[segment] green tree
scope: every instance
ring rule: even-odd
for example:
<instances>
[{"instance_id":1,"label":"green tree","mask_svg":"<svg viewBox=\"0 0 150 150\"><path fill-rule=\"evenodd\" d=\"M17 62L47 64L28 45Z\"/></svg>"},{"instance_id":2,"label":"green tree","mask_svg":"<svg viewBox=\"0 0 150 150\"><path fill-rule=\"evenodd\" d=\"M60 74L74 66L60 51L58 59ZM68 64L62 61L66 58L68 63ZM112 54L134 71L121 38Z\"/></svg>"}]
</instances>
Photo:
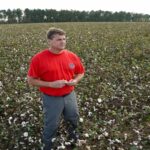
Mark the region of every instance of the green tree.
<instances>
[{"instance_id":1,"label":"green tree","mask_svg":"<svg viewBox=\"0 0 150 150\"><path fill-rule=\"evenodd\" d=\"M21 9L16 9L15 11L15 15L18 23L21 23L22 21L22 16L23 14Z\"/></svg>"}]
</instances>

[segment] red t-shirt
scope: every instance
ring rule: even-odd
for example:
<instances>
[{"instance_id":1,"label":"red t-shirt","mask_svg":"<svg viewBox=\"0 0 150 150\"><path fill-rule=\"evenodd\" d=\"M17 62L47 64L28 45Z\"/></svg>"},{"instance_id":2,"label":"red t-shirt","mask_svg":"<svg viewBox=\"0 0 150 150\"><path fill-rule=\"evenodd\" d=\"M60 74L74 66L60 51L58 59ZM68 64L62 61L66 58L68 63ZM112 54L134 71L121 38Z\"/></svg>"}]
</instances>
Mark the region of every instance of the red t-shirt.
<instances>
[{"instance_id":1,"label":"red t-shirt","mask_svg":"<svg viewBox=\"0 0 150 150\"><path fill-rule=\"evenodd\" d=\"M58 80L63 80L63 79L68 81L72 79L73 79L75 74L79 74L84 73L84 68L78 56L72 52L71 52L67 50L63 50L58 54L54 54L47 49L38 53L34 56L33 56L31 60L30 65L28 72L28 76L35 78L39 78L41 80L50 82ZM61 96L67 94L69 94L74 88L74 86L69 86L67 85L65 86L61 88L60 88L40 87L39 90L44 93L53 96Z\"/></svg>"}]
</instances>

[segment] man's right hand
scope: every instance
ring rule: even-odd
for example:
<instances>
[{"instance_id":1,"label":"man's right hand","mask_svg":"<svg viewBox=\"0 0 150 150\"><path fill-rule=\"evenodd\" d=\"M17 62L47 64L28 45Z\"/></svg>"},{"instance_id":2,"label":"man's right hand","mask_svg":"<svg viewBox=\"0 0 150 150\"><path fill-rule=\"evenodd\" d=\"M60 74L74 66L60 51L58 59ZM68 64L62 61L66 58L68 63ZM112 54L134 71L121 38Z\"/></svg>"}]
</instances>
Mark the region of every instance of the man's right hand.
<instances>
[{"instance_id":1,"label":"man's right hand","mask_svg":"<svg viewBox=\"0 0 150 150\"><path fill-rule=\"evenodd\" d=\"M68 84L68 81L66 80L56 80L58 81L49 82L49 87L54 88L61 88L65 86L67 82Z\"/></svg>"}]
</instances>

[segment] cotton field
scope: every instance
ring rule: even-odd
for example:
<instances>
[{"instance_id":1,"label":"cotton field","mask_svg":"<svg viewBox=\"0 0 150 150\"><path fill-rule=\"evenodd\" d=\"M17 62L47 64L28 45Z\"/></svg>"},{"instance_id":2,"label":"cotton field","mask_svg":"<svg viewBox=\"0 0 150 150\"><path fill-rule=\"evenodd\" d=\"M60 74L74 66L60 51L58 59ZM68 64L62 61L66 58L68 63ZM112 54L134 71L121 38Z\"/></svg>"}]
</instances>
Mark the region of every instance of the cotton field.
<instances>
[{"instance_id":1,"label":"cotton field","mask_svg":"<svg viewBox=\"0 0 150 150\"><path fill-rule=\"evenodd\" d=\"M48 28L53 26L61 28L65 30L67 34L67 48L79 55L85 67L86 71L85 76L76 88L77 97L80 111L79 128L81 135L81 140L74 150L150 150L150 23L55 23L42 23L40 24L24 24L0 25L0 150L42 150L42 140L43 120L41 95L37 89L28 85L26 76L29 65L30 58L36 53L48 47L46 39L46 32ZM66 140L67 135L65 126L62 119L60 126L58 135L54 141L58 149L66 149L66 145L69 144Z\"/></svg>"}]
</instances>

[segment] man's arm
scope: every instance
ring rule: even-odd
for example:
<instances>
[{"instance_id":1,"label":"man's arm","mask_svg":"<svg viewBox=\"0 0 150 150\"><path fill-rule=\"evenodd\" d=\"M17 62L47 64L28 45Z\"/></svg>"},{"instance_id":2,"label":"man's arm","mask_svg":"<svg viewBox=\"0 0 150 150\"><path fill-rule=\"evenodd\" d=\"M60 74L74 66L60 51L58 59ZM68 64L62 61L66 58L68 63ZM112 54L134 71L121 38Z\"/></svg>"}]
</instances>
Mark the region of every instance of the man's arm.
<instances>
[{"instance_id":1,"label":"man's arm","mask_svg":"<svg viewBox=\"0 0 150 150\"><path fill-rule=\"evenodd\" d=\"M27 80L29 85L40 87L46 87L57 88L61 88L65 86L67 82L66 80L59 80L51 82L43 81L39 79L28 76L27 75Z\"/></svg>"}]
</instances>

